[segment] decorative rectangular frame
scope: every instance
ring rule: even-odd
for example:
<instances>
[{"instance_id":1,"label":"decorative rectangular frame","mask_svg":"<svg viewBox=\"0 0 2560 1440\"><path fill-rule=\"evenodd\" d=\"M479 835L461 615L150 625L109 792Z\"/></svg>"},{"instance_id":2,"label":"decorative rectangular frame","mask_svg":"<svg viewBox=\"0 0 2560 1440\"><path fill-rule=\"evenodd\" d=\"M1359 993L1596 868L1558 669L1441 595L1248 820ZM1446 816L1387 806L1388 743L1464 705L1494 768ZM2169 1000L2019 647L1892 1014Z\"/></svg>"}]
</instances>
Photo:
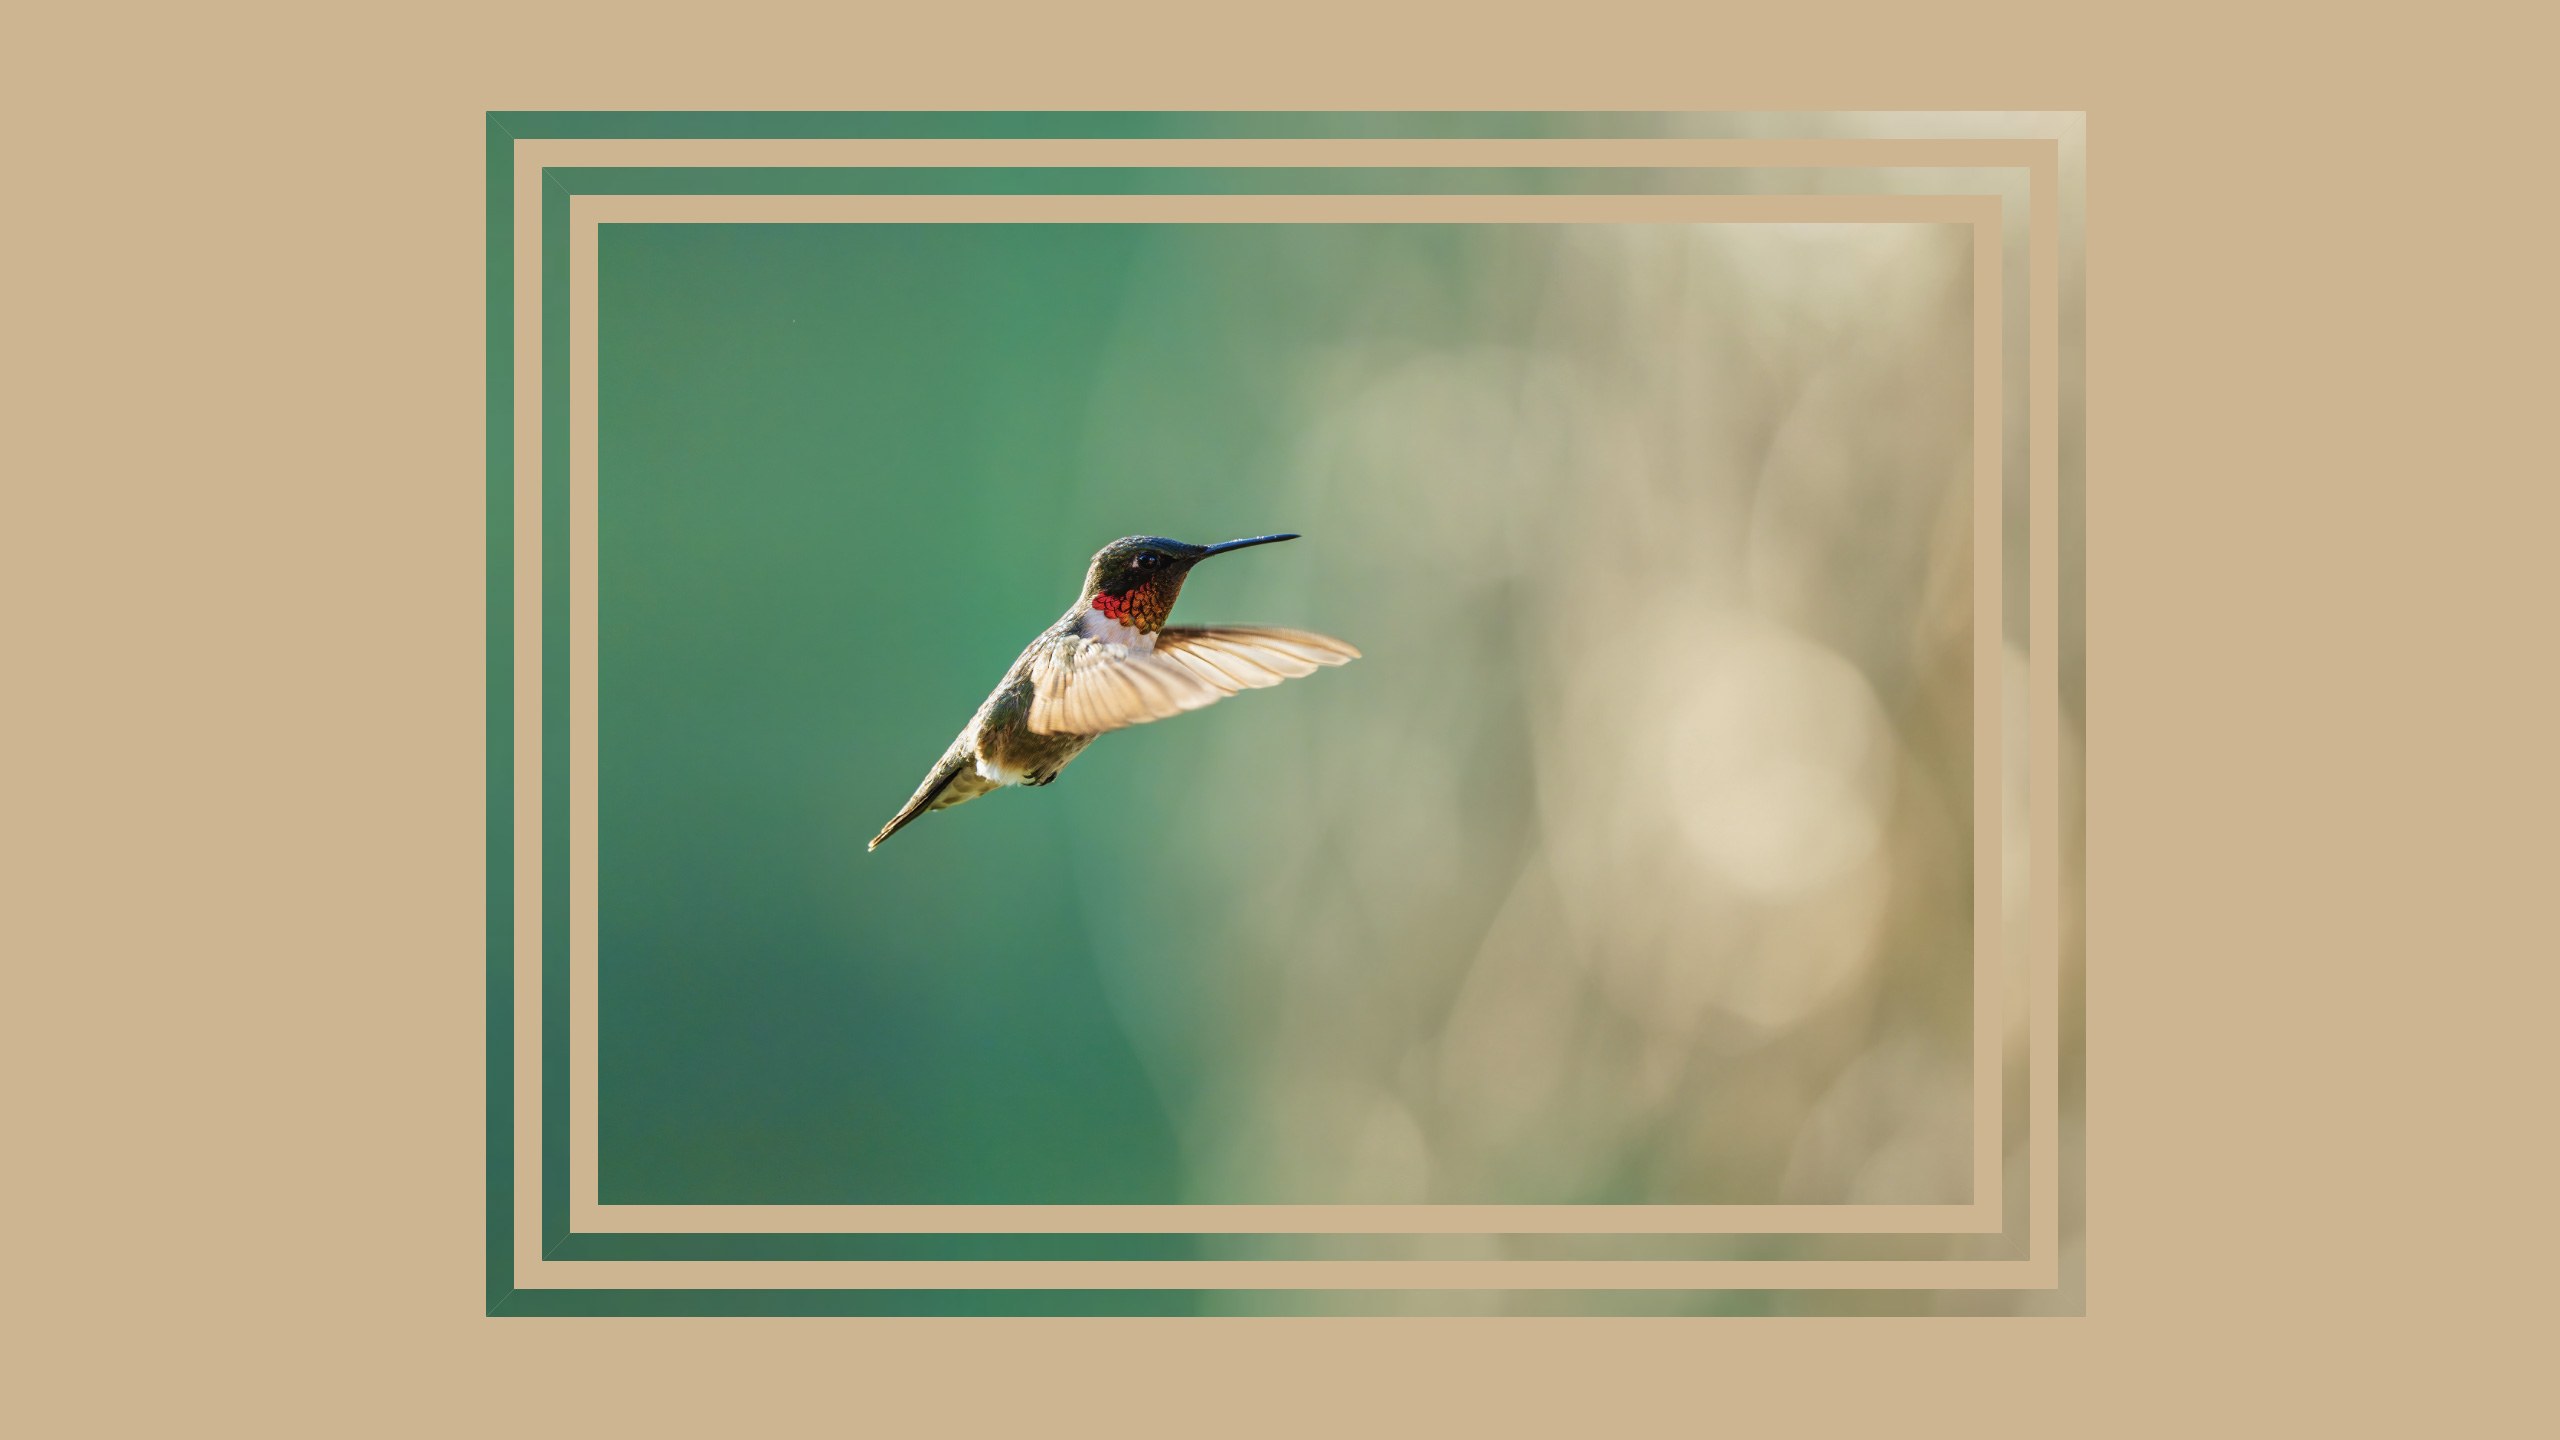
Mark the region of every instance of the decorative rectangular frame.
<instances>
[{"instance_id":1,"label":"decorative rectangular frame","mask_svg":"<svg viewBox=\"0 0 2560 1440\"><path fill-rule=\"evenodd\" d=\"M1665 1299L1792 1295L1816 1308L1897 1309L1939 1291L2053 1289L2059 1273L2061 1053L2061 946L2060 663L2063 407L2079 407L2077 355L2061 354L2063 206L2078 207L2061 144L2077 116L2036 138L1852 138L1768 132L1822 128L1820 117L744 114L490 115L488 1313L1191 1313L1210 1292L1288 1292L1318 1308L1430 1307L1434 1292L1501 1292L1524 1308L1663 1310ZM2004 513L2022 487L2027 527L2029 889L2025 1095L2002 1070L2001 936L1976 921L1976 1196L1969 1206L605 1207L595 1200L593 760L596 226L709 219L773 222L943 220L1937 220L1976 227L1976 326L1976 554L1999 557ZM1664 1237L1812 1235L2004 1235L2026 1253L2001 1259L1165 1259L1170 1235L1247 1233L1345 1237L1414 1234ZM1976 916L1997 916L2003 566L1976 568L1977 839ZM1927 195L1839 194L1841 176L1914 169L1933 172ZM2020 1108L2026 1125L2024 1185L2004 1183L2001 1143ZM2019 380L2025 393L2023 488L2002 400ZM1708 193L1635 189L1671 177ZM2023 308L2023 346L2002 336Z\"/></svg>"}]
</instances>

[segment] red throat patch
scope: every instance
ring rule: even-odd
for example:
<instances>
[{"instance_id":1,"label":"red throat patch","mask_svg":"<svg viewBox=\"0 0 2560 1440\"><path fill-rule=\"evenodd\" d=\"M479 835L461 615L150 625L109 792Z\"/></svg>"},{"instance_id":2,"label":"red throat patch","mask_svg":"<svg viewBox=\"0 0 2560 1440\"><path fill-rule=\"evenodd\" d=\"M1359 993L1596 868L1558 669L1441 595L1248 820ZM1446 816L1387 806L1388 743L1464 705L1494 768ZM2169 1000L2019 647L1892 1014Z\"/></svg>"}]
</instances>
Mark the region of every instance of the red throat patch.
<instances>
[{"instance_id":1,"label":"red throat patch","mask_svg":"<svg viewBox=\"0 0 2560 1440\"><path fill-rule=\"evenodd\" d=\"M1120 595L1096 594L1090 606L1115 622L1142 631L1158 630L1169 613L1173 597L1172 588L1158 582L1151 582Z\"/></svg>"}]
</instances>

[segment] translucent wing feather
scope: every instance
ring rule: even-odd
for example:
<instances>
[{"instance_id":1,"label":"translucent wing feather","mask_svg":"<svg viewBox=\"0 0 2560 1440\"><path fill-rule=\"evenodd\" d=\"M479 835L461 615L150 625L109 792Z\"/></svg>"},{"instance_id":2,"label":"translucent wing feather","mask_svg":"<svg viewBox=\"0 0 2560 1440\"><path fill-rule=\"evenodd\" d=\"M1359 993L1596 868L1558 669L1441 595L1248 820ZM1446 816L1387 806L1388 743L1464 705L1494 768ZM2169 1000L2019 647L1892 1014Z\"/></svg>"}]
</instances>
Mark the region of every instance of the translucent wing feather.
<instances>
[{"instance_id":1,"label":"translucent wing feather","mask_svg":"<svg viewBox=\"0 0 2560 1440\"><path fill-rule=\"evenodd\" d=\"M1246 688L1263 688L1359 657L1359 650L1341 641L1309 632L1265 627L1167 627L1156 633L1153 649L1067 637L1034 661L1030 729L1043 734L1097 734L1199 708Z\"/></svg>"},{"instance_id":2,"label":"translucent wing feather","mask_svg":"<svg viewBox=\"0 0 2560 1440\"><path fill-rule=\"evenodd\" d=\"M1316 633L1272 627L1215 626L1207 627L1168 627L1158 633L1155 651L1204 676L1225 676L1234 682L1225 689L1269 687L1285 679L1309 674L1321 666L1339 665L1360 657L1360 651L1345 642Z\"/></svg>"}]
</instances>

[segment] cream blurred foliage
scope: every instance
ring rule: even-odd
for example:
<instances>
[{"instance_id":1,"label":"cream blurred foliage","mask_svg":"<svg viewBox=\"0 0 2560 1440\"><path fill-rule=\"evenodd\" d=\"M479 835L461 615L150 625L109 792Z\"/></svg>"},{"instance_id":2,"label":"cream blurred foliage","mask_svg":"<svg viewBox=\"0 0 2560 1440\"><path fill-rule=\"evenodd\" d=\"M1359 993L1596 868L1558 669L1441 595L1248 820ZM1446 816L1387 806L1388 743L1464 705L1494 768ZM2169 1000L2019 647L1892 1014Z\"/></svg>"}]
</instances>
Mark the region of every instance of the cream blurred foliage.
<instances>
[{"instance_id":1,"label":"cream blurred foliage","mask_svg":"<svg viewBox=\"0 0 2560 1440\"><path fill-rule=\"evenodd\" d=\"M1952 225L1558 226L1537 255L1534 317L1504 343L1336 345L1299 369L1273 513L1316 538L1313 587L1256 591L1255 615L1317 616L1369 652L1333 703L1267 708L1207 740L1198 770L1173 777L1234 817L1160 856L1167 892L1219 894L1176 947L1095 915L1115 995L1185 1139L1196 1202L1927 1202L1972 1199L1972 256L1968 231ZM2007 769L2005 887L2023 894L2023 753ZM1472 251L1486 272L1450 282L1458 296L1520 282L1521 257ZM2013 636L2009 725L2023 732L2023 668ZM1369 277L1383 307L1413 283L1390 270Z\"/></svg>"}]
</instances>

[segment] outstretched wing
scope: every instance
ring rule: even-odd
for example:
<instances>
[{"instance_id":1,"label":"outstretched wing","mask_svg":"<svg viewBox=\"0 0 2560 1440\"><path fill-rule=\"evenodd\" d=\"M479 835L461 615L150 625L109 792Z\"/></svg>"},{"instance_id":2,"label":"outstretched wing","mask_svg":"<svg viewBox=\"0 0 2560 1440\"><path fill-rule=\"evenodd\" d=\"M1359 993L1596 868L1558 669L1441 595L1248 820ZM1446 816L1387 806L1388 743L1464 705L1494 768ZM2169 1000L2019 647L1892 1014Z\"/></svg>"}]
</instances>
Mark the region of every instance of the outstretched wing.
<instances>
[{"instance_id":1,"label":"outstretched wing","mask_svg":"<svg viewBox=\"0 0 2560 1440\"><path fill-rule=\"evenodd\" d=\"M1316 633L1272 627L1210 626L1206 627L1168 627L1158 632L1155 653L1170 659L1228 694L1243 688L1268 688L1286 679L1310 674L1319 667L1340 665L1360 657L1360 650L1343 641Z\"/></svg>"},{"instance_id":2,"label":"outstretched wing","mask_svg":"<svg viewBox=\"0 0 2560 1440\"><path fill-rule=\"evenodd\" d=\"M1097 734L1199 708L1246 688L1263 688L1359 657L1360 651L1344 642L1309 632L1263 626L1166 627L1155 634L1153 647L1097 643L1079 638L1060 643L1034 662L1030 729L1045 734Z\"/></svg>"}]
</instances>

